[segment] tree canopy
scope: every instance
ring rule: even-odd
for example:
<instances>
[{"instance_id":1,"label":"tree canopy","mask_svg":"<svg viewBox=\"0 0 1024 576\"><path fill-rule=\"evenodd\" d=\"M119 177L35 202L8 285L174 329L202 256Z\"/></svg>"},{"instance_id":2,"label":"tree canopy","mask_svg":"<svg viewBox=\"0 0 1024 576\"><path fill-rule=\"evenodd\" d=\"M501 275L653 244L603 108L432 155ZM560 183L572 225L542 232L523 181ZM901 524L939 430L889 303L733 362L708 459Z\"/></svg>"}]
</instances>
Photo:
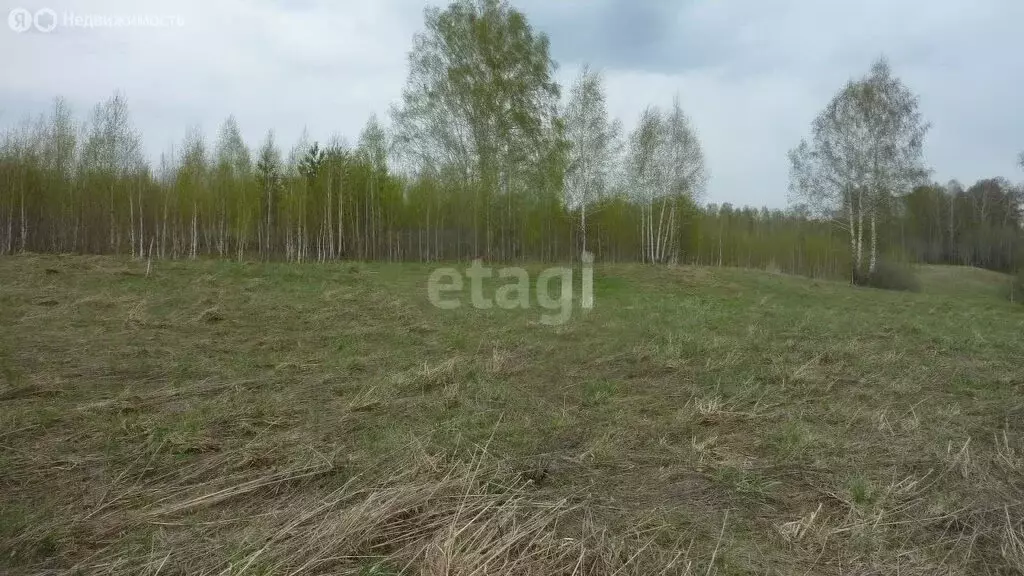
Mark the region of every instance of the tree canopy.
<instances>
[{"instance_id":1,"label":"tree canopy","mask_svg":"<svg viewBox=\"0 0 1024 576\"><path fill-rule=\"evenodd\" d=\"M304 135L289 146L271 132L250 149L235 117L229 115L210 142L198 127L183 127L183 142L161 156L154 170L147 161L124 94L117 93L91 110L80 125L68 101L58 98L50 110L0 134L0 252L41 251L131 254L136 257L316 260L365 259L432 261L472 259L566 261L590 250L598 260L754 266L820 276L870 277L881 259L967 264L1009 271L1021 266L1022 187L996 174L970 185L930 183L922 149L930 126L920 114L918 98L881 57L865 75L845 83L812 122L810 136L789 152L791 206L786 210L703 203L710 173L698 131L683 107L685 93L655 96L628 131L611 114L601 71L584 65L565 94L557 82L548 38L505 0L461 0L424 10L424 28L414 37L406 85L388 116L371 116L350 148L339 135L324 144Z\"/></svg>"},{"instance_id":2,"label":"tree canopy","mask_svg":"<svg viewBox=\"0 0 1024 576\"><path fill-rule=\"evenodd\" d=\"M925 183L929 173L923 163L923 143L930 125L921 118L918 99L892 72L888 60L881 58L875 62L867 76L848 82L813 121L811 142L803 141L790 153L791 171L791 191L795 201L802 202L821 213L831 215L843 214L849 234L854 276L874 273L877 261L877 224L879 212L891 204L893 197L909 192L915 185ZM865 218L870 224L870 259L865 272L863 250Z\"/></svg>"}]
</instances>

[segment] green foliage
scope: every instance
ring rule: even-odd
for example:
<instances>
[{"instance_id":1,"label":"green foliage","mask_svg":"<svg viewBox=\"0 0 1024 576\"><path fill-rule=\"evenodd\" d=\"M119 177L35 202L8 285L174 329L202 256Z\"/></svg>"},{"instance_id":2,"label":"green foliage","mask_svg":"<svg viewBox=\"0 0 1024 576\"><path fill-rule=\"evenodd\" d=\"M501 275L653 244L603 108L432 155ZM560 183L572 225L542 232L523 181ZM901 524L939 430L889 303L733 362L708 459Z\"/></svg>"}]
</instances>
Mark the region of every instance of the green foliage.
<instances>
[{"instance_id":1,"label":"green foliage","mask_svg":"<svg viewBox=\"0 0 1024 576\"><path fill-rule=\"evenodd\" d=\"M94 108L81 131L70 107L59 97L49 113L0 134L0 254L28 251L129 254L137 258L219 258L303 261L358 260L421 261L484 259L506 261L575 261L584 246L601 262L651 262L748 267L825 277L845 277L876 255L904 254L910 261L964 264L1009 271L1024 249L1021 208L1024 191L1003 178L984 179L966 190L957 184L920 186L899 197L862 189L854 195L821 189L823 170L821 152L836 140L833 131L857 125L883 135L894 128L868 112L896 107L901 116L917 122L916 101L881 64L867 77L847 85L830 107L849 122L815 126L815 144L797 147L794 186L811 195L788 211L699 204L709 176L699 140L677 97L669 109L647 108L624 149L618 121L608 117L600 74L585 69L562 111L547 39L505 0L459 0L444 8L427 9L424 31L415 38L406 90L389 129L373 115L351 149L339 137L324 145L304 136L285 154L271 131L255 150L245 144L234 116L226 119L212 143L196 128L189 129L176 152L163 155L155 170L144 161L124 96L118 93ZM917 127L904 143L911 171L899 174L892 195L916 173ZM850 229L864 233L860 266L855 266ZM854 197L868 202L850 227Z\"/></svg>"},{"instance_id":2,"label":"green foliage","mask_svg":"<svg viewBox=\"0 0 1024 576\"><path fill-rule=\"evenodd\" d=\"M444 9L428 8L425 13L425 31L416 35L409 60L410 68L402 105L393 110L400 149L418 171L441 172L451 167L464 183L474 182L480 185L479 193L488 196L526 185L546 164L540 160L560 143L552 139L560 89L553 77L554 67L546 35L534 31L523 14L511 7L506 0L457 0Z\"/></svg>"},{"instance_id":3,"label":"green foliage","mask_svg":"<svg viewBox=\"0 0 1024 576\"><path fill-rule=\"evenodd\" d=\"M509 194L489 194L452 167L413 176L394 173L389 165L390 135L372 118L353 151L337 140L323 147L317 141L296 147L293 170L288 167L271 132L253 153L241 139L233 118L225 122L212 149L198 130L189 131L177 157L165 156L156 172L145 169L118 175L117 164L99 160L100 141L75 140L73 115L60 100L49 118L6 133L0 146L0 181L7 183L0 200L0 251L112 252L170 258L214 256L248 259L464 260L480 256L497 260L567 260L577 258L583 234L599 261L650 261L650 230L657 230L663 209L673 225L662 229L662 243L674 247L672 257L681 263L761 268L822 277L844 277L852 267L847 233L826 220L810 218L808 212L697 205L688 192L647 200L622 181L611 180L608 193L588 204L585 228L579 210L566 205L561 182L567 147L552 149L538 185ZM879 254L902 253L916 261L964 263L997 268L1024 251L1017 227L1019 189L993 178L964 190L953 186L919 187L892 208L878 211ZM130 132L123 137L122 155L131 156ZM123 102L108 108L124 123ZM640 170L635 181L648 184ZM634 167L645 158L633 155Z\"/></svg>"},{"instance_id":4,"label":"green foliage","mask_svg":"<svg viewBox=\"0 0 1024 576\"><path fill-rule=\"evenodd\" d=\"M1004 178L981 179L966 190L955 181L945 186L935 184L919 187L903 198L904 222L904 247L911 256L921 262L962 264L1009 272L1014 270L1020 254L1024 254L1024 244L1021 230L1024 223L1024 188L1012 184Z\"/></svg>"}]
</instances>

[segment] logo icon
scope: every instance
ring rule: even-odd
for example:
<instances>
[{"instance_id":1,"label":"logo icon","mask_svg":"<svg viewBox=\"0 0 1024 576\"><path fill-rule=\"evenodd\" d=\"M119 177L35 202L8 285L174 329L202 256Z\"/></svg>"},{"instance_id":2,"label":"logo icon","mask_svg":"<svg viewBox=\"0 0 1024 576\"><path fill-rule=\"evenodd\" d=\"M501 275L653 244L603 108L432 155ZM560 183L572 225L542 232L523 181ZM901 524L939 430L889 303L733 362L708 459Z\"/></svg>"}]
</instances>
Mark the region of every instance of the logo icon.
<instances>
[{"instance_id":1,"label":"logo icon","mask_svg":"<svg viewBox=\"0 0 1024 576\"><path fill-rule=\"evenodd\" d=\"M37 11L34 16L34 24L37 30L41 32L46 33L53 31L57 25L57 16L54 10L48 8L44 8Z\"/></svg>"},{"instance_id":2,"label":"logo icon","mask_svg":"<svg viewBox=\"0 0 1024 576\"><path fill-rule=\"evenodd\" d=\"M9 12L8 19L8 24L11 30L18 33L22 33L28 31L32 26L34 21L32 13L28 10L23 8L14 8Z\"/></svg>"},{"instance_id":3,"label":"logo icon","mask_svg":"<svg viewBox=\"0 0 1024 576\"><path fill-rule=\"evenodd\" d=\"M37 31L45 33L53 31L57 26L57 15L55 11L49 8L43 8L33 13L24 8L13 8L8 15L8 24L11 30L17 33L23 33L28 31L34 27Z\"/></svg>"}]
</instances>

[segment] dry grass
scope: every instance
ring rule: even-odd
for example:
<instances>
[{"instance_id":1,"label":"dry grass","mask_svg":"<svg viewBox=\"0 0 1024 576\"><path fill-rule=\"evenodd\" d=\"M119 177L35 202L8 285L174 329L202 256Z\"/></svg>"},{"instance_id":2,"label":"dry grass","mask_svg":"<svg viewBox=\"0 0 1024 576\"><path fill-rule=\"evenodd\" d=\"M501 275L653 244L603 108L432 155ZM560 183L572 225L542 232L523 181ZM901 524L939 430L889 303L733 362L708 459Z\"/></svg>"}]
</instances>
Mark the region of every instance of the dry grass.
<instances>
[{"instance_id":1,"label":"dry grass","mask_svg":"<svg viewBox=\"0 0 1024 576\"><path fill-rule=\"evenodd\" d=\"M426 300L427 267L411 265L263 265L205 262L142 262L100 257L19 256L0 260L0 326L0 397L0 574L55 574L653 575L662 574L1024 574L1024 385L1019 360L1024 350L1024 312L994 293L970 291L974 271L929 270L921 294L899 294L755 271L628 266L598 267L595 310L556 328L537 323L538 311L436 310Z\"/></svg>"},{"instance_id":2,"label":"dry grass","mask_svg":"<svg viewBox=\"0 0 1024 576\"><path fill-rule=\"evenodd\" d=\"M154 526L168 529L188 526L192 544L169 539L153 542L149 549L127 550L117 541L76 562L71 570L108 574L387 574L410 573L429 575L687 574L693 568L682 550L655 546L653 537L638 531L617 538L597 529L586 515L586 505L568 499L546 500L537 496L529 484L481 451L476 459L464 464L421 453L409 461L390 461L378 471L383 479L372 481L356 474L330 490L324 480L344 473L339 464L322 461L275 472L206 480L204 470L185 470L182 475L124 492L119 499L148 500L153 503L144 507L115 506L84 520L97 527L115 524L120 531L144 530ZM232 541L240 544L225 564L225 549L207 543ZM216 508L231 510L231 518L213 512ZM167 538L169 530L158 530L157 539Z\"/></svg>"}]
</instances>

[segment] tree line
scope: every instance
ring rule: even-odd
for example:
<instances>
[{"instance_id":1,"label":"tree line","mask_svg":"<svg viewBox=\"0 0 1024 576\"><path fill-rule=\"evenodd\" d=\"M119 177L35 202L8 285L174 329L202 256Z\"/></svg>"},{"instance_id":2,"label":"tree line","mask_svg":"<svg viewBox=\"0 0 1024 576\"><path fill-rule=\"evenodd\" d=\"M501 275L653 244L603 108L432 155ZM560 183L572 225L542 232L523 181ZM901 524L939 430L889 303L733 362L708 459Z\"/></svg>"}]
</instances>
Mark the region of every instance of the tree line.
<instances>
[{"instance_id":1,"label":"tree line","mask_svg":"<svg viewBox=\"0 0 1024 576\"><path fill-rule=\"evenodd\" d=\"M124 95L117 92L79 121L66 101L58 97L48 112L8 129L0 138L0 254L24 251L128 254L140 258L232 258L236 259L437 261L466 259L567 261L588 250L599 260L759 267L819 276L869 276L880 258L974 265L1009 271L1021 260L1022 188L1001 177L983 180L971 186L932 184L920 156L928 125L920 118L915 97L880 59L865 78L850 80L812 125L812 138L790 152L792 203L785 211L702 203L710 176L698 136L677 97L669 107L648 106L629 133L607 113L602 75L586 66L563 98L546 38L505 0L459 0L446 7L426 8L424 30L415 36L402 100L389 111L390 126L371 116L353 146L338 136L323 144L304 135L286 151L271 132L253 148L242 139L236 118L228 117L211 142L196 128L188 129L182 144L152 163L145 156Z\"/></svg>"}]
</instances>

